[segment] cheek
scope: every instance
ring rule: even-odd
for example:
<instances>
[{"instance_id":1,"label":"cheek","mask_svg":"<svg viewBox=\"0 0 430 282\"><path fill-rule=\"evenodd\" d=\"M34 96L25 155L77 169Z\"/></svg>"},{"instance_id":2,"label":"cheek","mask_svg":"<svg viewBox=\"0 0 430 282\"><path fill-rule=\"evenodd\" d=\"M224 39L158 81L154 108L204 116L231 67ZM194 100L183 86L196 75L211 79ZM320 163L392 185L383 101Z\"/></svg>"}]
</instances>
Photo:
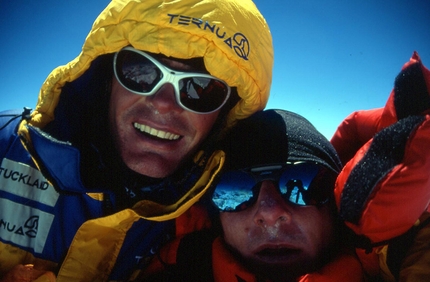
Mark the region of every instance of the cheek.
<instances>
[{"instance_id":1,"label":"cheek","mask_svg":"<svg viewBox=\"0 0 430 282\"><path fill-rule=\"evenodd\" d=\"M190 116L189 119L191 124L192 123L198 134L200 135L201 139L205 138L208 135L212 128L219 114L219 111L209 114L197 114L189 112L188 112Z\"/></svg>"},{"instance_id":2,"label":"cheek","mask_svg":"<svg viewBox=\"0 0 430 282\"><path fill-rule=\"evenodd\" d=\"M133 94L126 91L114 78L112 85L111 95L110 100L109 106L111 115L117 115L125 110L135 103L136 98L138 98L138 95Z\"/></svg>"},{"instance_id":3,"label":"cheek","mask_svg":"<svg viewBox=\"0 0 430 282\"><path fill-rule=\"evenodd\" d=\"M306 231L304 231L304 234L309 234L308 242L310 243L309 246L313 252L316 252L322 248L324 248L332 243L334 232L334 223L332 218L327 210L323 211L316 211L315 213L309 214L303 222L306 222Z\"/></svg>"},{"instance_id":4,"label":"cheek","mask_svg":"<svg viewBox=\"0 0 430 282\"><path fill-rule=\"evenodd\" d=\"M247 235L246 220L239 215L235 213L221 213L220 218L223 230L224 238L225 242L236 249L239 250L243 249L243 246L245 246L246 240Z\"/></svg>"}]
</instances>

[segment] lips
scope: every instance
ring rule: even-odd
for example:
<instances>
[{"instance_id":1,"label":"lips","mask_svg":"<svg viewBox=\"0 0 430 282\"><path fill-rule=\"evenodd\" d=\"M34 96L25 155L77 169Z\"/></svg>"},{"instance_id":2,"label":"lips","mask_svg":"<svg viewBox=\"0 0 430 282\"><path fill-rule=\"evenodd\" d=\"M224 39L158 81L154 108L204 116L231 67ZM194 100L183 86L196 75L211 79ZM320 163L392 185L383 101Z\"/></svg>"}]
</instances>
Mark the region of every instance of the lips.
<instances>
[{"instance_id":1,"label":"lips","mask_svg":"<svg viewBox=\"0 0 430 282\"><path fill-rule=\"evenodd\" d=\"M260 259L264 261L271 262L275 262L287 260L300 254L301 250L287 246L279 245L274 245L272 246L264 246L259 248L254 254Z\"/></svg>"},{"instance_id":2,"label":"lips","mask_svg":"<svg viewBox=\"0 0 430 282\"><path fill-rule=\"evenodd\" d=\"M143 133L145 133L153 137L154 137L165 140L177 140L182 136L173 133L160 130L158 130L147 125L137 123L136 121L133 125L136 129Z\"/></svg>"}]
</instances>

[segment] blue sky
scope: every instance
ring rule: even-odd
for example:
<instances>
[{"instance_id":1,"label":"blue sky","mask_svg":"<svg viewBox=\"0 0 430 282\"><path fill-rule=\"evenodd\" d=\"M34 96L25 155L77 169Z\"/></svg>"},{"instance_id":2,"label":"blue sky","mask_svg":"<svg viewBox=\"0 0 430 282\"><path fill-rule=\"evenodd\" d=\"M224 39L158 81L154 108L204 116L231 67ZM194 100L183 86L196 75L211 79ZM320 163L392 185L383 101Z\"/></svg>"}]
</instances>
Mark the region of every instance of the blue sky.
<instances>
[{"instance_id":1,"label":"blue sky","mask_svg":"<svg viewBox=\"0 0 430 282\"><path fill-rule=\"evenodd\" d=\"M378 1L362 0L341 1L299 0L295 1L279 0L254 0L257 6L265 17L272 32L275 56L271 95L267 108L280 108L294 111L307 118L329 139L339 124L347 115L356 110L380 107L384 105L393 86L394 80L404 63L408 61L414 51L418 52L424 64L430 68L430 4L428 0L402 0ZM49 0L39 1L15 0L3 2L0 11L0 34L2 34L0 76L1 110L26 106L34 107L40 86L54 67L67 63L77 56L95 18L107 4L108 0L68 1Z\"/></svg>"}]
</instances>

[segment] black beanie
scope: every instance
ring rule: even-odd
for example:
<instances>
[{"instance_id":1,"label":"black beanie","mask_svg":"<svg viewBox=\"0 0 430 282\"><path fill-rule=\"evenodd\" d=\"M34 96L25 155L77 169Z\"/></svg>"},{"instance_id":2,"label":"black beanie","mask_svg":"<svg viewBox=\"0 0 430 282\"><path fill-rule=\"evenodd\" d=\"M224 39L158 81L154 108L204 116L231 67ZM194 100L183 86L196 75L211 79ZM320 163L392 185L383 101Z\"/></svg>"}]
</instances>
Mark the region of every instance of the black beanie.
<instances>
[{"instance_id":1,"label":"black beanie","mask_svg":"<svg viewBox=\"0 0 430 282\"><path fill-rule=\"evenodd\" d=\"M292 162L302 161L315 162L339 174L342 165L334 148L328 140L305 118L297 114L284 110L266 110L255 113L247 119L241 120L227 133L219 144L219 148L226 152L226 164L224 168L227 170L240 169L264 164Z\"/></svg>"}]
</instances>

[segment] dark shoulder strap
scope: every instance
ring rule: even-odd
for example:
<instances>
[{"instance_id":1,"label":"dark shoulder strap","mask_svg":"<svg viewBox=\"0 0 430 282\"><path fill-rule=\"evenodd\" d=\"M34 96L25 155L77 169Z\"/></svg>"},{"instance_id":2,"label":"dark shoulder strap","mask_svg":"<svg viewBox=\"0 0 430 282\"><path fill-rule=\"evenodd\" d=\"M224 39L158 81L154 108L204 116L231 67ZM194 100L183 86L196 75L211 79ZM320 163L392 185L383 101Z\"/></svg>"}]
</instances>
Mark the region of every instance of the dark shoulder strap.
<instances>
[{"instance_id":1,"label":"dark shoulder strap","mask_svg":"<svg viewBox=\"0 0 430 282\"><path fill-rule=\"evenodd\" d=\"M411 229L402 235L391 240L388 246L387 255L387 264L391 272L397 280L399 279L400 269L403 261L408 251L412 245L417 234L422 228L430 224L430 217L426 218L420 225L412 227Z\"/></svg>"},{"instance_id":2,"label":"dark shoulder strap","mask_svg":"<svg viewBox=\"0 0 430 282\"><path fill-rule=\"evenodd\" d=\"M176 281L213 281L212 258L212 244L216 236L212 230L194 232L184 237L179 244L177 255L177 274Z\"/></svg>"}]
</instances>

